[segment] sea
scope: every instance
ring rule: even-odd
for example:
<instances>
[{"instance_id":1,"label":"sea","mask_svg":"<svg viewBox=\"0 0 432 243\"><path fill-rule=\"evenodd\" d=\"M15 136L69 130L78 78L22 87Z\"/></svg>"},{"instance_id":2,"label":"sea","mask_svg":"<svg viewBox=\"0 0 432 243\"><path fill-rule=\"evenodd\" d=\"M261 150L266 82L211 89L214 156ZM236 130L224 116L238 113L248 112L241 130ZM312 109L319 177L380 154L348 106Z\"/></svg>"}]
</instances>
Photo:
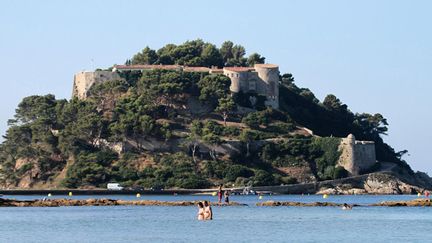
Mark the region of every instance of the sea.
<instances>
[{"instance_id":1,"label":"sea","mask_svg":"<svg viewBox=\"0 0 432 243\"><path fill-rule=\"evenodd\" d=\"M326 199L319 195L268 195L261 198L255 195L240 195L229 198L233 201L247 204L249 206L213 207L214 219L210 221L197 221L197 208L193 206L166 207L162 206L93 206L71 207L22 207L16 208L0 207L0 242L134 242L338 242L432 242L432 207L355 207L351 210L342 210L338 207L257 207L255 203L269 200L280 201L313 202L333 202L365 205L390 200L409 200L417 198L417 195L331 195ZM143 195L139 198L125 195L93 196L73 196L74 199L99 198L106 198L130 200L151 200L174 201L205 200L215 202L217 197L196 195ZM23 196L16 195L3 197L23 200L40 199L47 195L39 195ZM64 195L53 195L52 198L70 198Z\"/></svg>"}]
</instances>

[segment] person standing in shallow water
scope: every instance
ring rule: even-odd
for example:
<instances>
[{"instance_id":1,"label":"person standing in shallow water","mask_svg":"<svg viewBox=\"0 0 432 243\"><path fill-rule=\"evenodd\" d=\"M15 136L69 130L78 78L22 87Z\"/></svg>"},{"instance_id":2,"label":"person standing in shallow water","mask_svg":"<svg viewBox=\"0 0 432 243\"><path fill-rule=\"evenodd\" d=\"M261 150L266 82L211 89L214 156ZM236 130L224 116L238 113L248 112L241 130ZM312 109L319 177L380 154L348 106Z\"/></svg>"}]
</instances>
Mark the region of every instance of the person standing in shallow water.
<instances>
[{"instance_id":1,"label":"person standing in shallow water","mask_svg":"<svg viewBox=\"0 0 432 243\"><path fill-rule=\"evenodd\" d=\"M198 214L197 216L198 220L202 220L206 219L204 217L204 206L202 202L198 202Z\"/></svg>"},{"instance_id":2,"label":"person standing in shallow water","mask_svg":"<svg viewBox=\"0 0 432 243\"><path fill-rule=\"evenodd\" d=\"M220 185L218 191L218 202L221 203L222 201L222 197L223 193L222 189L222 185Z\"/></svg>"},{"instance_id":3,"label":"person standing in shallow water","mask_svg":"<svg viewBox=\"0 0 432 243\"><path fill-rule=\"evenodd\" d=\"M212 209L209 202L208 201L204 201L204 220L212 220L213 218L213 214Z\"/></svg>"},{"instance_id":4,"label":"person standing in shallow water","mask_svg":"<svg viewBox=\"0 0 432 243\"><path fill-rule=\"evenodd\" d=\"M229 193L227 189L224 194L225 199L225 203L229 204Z\"/></svg>"}]
</instances>

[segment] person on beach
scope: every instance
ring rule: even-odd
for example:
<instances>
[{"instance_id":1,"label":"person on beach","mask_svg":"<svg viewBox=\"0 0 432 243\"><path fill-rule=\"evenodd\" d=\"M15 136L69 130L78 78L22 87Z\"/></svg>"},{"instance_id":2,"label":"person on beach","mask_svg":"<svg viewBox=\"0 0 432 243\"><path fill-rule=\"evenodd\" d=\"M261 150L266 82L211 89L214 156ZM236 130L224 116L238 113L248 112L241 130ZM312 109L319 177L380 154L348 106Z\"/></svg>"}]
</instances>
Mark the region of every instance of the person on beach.
<instances>
[{"instance_id":1,"label":"person on beach","mask_svg":"<svg viewBox=\"0 0 432 243\"><path fill-rule=\"evenodd\" d=\"M198 202L198 220L202 220L206 219L204 217L204 206L202 202Z\"/></svg>"},{"instance_id":2,"label":"person on beach","mask_svg":"<svg viewBox=\"0 0 432 243\"><path fill-rule=\"evenodd\" d=\"M225 199L225 203L229 204L229 193L227 189L224 194Z\"/></svg>"},{"instance_id":3,"label":"person on beach","mask_svg":"<svg viewBox=\"0 0 432 243\"><path fill-rule=\"evenodd\" d=\"M222 189L222 185L220 185L218 191L218 202L221 203L222 201L222 197L223 193Z\"/></svg>"},{"instance_id":4,"label":"person on beach","mask_svg":"<svg viewBox=\"0 0 432 243\"><path fill-rule=\"evenodd\" d=\"M206 201L204 201L204 220L212 220L213 218L213 214L212 209L210 205L210 202Z\"/></svg>"}]
</instances>

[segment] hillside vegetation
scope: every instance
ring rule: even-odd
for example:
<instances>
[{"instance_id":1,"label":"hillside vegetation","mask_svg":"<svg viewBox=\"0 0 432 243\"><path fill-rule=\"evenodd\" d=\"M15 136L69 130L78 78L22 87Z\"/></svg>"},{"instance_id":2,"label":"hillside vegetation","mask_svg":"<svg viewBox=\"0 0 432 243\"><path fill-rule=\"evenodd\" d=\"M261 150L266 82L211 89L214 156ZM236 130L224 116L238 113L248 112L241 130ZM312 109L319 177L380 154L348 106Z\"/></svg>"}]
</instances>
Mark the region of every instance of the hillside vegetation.
<instances>
[{"instance_id":1,"label":"hillside vegetation","mask_svg":"<svg viewBox=\"0 0 432 243\"><path fill-rule=\"evenodd\" d=\"M265 97L252 93L240 93L232 95L229 90L230 80L226 76L174 71L155 70L142 72L134 71L121 73L124 80L108 82L92 86L88 99L59 100L52 95L26 97L19 104L14 118L8 121L9 127L0 148L0 186L6 188L38 188L51 187L83 188L104 187L109 182L118 182L125 186L145 188L205 188L220 184L244 186L249 185L274 185L313 181L346 177L348 173L341 167L337 167L339 138L352 133L359 139L375 141L378 160L397 164L399 169L412 174L411 168L401 158L406 151L396 152L384 142L381 136L387 133L387 121L381 114L354 113L334 95L328 95L321 103L309 89L298 88L291 73L280 75L280 110L264 107ZM226 41L220 48L196 39L180 45L169 44L156 51L147 47L125 63L130 64L179 64L191 66L246 66L264 62L265 58L255 52L246 59L244 47ZM311 135L304 127L311 129L316 136Z\"/></svg>"}]
</instances>

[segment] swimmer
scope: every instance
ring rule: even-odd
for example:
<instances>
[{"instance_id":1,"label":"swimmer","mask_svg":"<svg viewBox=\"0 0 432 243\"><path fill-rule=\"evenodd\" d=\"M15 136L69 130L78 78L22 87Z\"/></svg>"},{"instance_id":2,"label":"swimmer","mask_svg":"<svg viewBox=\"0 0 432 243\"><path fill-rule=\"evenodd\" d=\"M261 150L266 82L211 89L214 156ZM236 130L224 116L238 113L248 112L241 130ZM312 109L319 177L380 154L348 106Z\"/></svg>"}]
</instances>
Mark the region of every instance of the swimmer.
<instances>
[{"instance_id":1,"label":"swimmer","mask_svg":"<svg viewBox=\"0 0 432 243\"><path fill-rule=\"evenodd\" d=\"M352 206L345 203L344 202L342 209L343 210L351 210L352 208Z\"/></svg>"},{"instance_id":2,"label":"swimmer","mask_svg":"<svg viewBox=\"0 0 432 243\"><path fill-rule=\"evenodd\" d=\"M202 202L199 202L198 205L198 220L204 220L204 206Z\"/></svg>"},{"instance_id":3,"label":"swimmer","mask_svg":"<svg viewBox=\"0 0 432 243\"><path fill-rule=\"evenodd\" d=\"M208 201L204 201L204 220L212 220L213 216L212 209L209 202Z\"/></svg>"}]
</instances>

